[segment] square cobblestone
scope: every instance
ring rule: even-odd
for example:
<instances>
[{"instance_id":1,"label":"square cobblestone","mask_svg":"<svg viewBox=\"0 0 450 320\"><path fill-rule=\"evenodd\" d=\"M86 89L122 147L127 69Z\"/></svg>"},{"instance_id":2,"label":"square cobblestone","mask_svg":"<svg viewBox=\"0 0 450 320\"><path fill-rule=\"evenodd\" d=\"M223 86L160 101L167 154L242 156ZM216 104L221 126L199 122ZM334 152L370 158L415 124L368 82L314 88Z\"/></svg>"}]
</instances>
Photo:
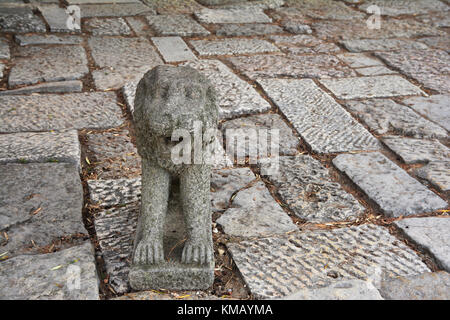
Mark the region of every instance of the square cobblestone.
<instances>
[{"instance_id":1,"label":"square cobblestone","mask_svg":"<svg viewBox=\"0 0 450 320\"><path fill-rule=\"evenodd\" d=\"M123 35L131 35L131 30L128 26L124 19L120 18L112 18L104 19L94 18L85 22L83 30L91 33L95 36Z\"/></svg>"}]
</instances>

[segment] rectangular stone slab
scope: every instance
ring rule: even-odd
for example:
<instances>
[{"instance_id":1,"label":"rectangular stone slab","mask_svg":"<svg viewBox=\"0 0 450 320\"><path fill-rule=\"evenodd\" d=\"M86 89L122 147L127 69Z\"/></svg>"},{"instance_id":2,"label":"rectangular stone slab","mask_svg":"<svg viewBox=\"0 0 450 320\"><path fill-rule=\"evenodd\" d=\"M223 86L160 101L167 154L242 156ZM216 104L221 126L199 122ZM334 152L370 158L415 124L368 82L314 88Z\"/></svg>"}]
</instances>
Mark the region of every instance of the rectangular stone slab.
<instances>
[{"instance_id":1,"label":"rectangular stone slab","mask_svg":"<svg viewBox=\"0 0 450 320\"><path fill-rule=\"evenodd\" d=\"M37 95L32 95L0 96L0 117L2 120L0 123L0 132L5 133L33 131L44 131L70 129L78 129L89 128L94 129L115 127L123 124L122 113L116 102L116 95L112 92L96 92L92 93L79 93L60 95L49 94Z\"/></svg>"},{"instance_id":2,"label":"rectangular stone slab","mask_svg":"<svg viewBox=\"0 0 450 320\"><path fill-rule=\"evenodd\" d=\"M298 80L294 79L265 79L257 81L264 90L291 122L294 127L314 152L321 153L329 153L362 150L375 150L379 148L379 143L363 126L353 119L351 115L311 80L307 79Z\"/></svg>"},{"instance_id":3,"label":"rectangular stone slab","mask_svg":"<svg viewBox=\"0 0 450 320\"><path fill-rule=\"evenodd\" d=\"M152 37L151 39L158 49L166 62L175 62L191 60L196 60L196 57L189 48L186 44L181 37Z\"/></svg>"},{"instance_id":4,"label":"rectangular stone slab","mask_svg":"<svg viewBox=\"0 0 450 320\"><path fill-rule=\"evenodd\" d=\"M264 40L258 39L222 39L220 40L196 40L190 41L191 44L198 53L203 56L220 55L238 55L245 54L260 53L279 52L279 49L269 42Z\"/></svg>"},{"instance_id":5,"label":"rectangular stone slab","mask_svg":"<svg viewBox=\"0 0 450 320\"><path fill-rule=\"evenodd\" d=\"M205 23L268 23L272 22L271 18L264 14L263 10L258 8L251 8L247 9L204 9L195 13L195 15L200 22Z\"/></svg>"},{"instance_id":6,"label":"rectangular stone slab","mask_svg":"<svg viewBox=\"0 0 450 320\"><path fill-rule=\"evenodd\" d=\"M383 155L381 153L375 152L376 153L344 154L338 156L333 160L333 164L341 171L345 173L348 177L366 193L368 197L378 204L385 214L392 217L398 217L402 215L410 215L433 211L447 207L447 202L428 189Z\"/></svg>"}]
</instances>

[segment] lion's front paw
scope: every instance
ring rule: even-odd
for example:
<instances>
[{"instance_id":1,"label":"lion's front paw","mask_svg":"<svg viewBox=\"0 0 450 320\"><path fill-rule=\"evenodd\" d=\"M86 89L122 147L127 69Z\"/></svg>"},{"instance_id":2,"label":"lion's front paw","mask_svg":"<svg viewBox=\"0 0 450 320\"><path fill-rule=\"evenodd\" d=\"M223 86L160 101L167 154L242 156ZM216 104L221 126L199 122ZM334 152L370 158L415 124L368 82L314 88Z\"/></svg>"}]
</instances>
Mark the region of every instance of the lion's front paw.
<instances>
[{"instance_id":1,"label":"lion's front paw","mask_svg":"<svg viewBox=\"0 0 450 320\"><path fill-rule=\"evenodd\" d=\"M161 241L155 240L148 240L142 239L138 244L135 251L133 260L134 264L155 264L160 263L164 261L164 254L163 247Z\"/></svg>"},{"instance_id":2,"label":"lion's front paw","mask_svg":"<svg viewBox=\"0 0 450 320\"><path fill-rule=\"evenodd\" d=\"M181 259L182 263L190 264L191 263L205 264L210 262L212 259L212 250L206 241L201 240L197 241L188 240L185 245L183 250Z\"/></svg>"}]
</instances>

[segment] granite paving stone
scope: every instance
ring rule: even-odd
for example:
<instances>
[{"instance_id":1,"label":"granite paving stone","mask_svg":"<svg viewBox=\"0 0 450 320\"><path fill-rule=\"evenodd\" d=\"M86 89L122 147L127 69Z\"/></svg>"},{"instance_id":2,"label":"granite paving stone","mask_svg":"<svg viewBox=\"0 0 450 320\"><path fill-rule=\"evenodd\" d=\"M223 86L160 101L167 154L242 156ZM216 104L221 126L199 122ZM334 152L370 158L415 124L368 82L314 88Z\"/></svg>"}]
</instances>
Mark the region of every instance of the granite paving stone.
<instances>
[{"instance_id":1,"label":"granite paving stone","mask_svg":"<svg viewBox=\"0 0 450 320\"><path fill-rule=\"evenodd\" d=\"M91 168L90 173L93 173L99 179L109 179L127 177L133 177L140 176L141 172L141 161L136 148L133 144L128 130L117 132L88 133L86 137L87 155L91 164Z\"/></svg>"},{"instance_id":2,"label":"granite paving stone","mask_svg":"<svg viewBox=\"0 0 450 320\"><path fill-rule=\"evenodd\" d=\"M342 189L340 185L332 180L327 169L318 161L307 155L301 155L297 156L288 156L279 158L279 173L268 176L268 178L275 186L280 197L298 217L307 221L318 223L335 221L354 220L362 215L364 209L353 196Z\"/></svg>"},{"instance_id":3,"label":"granite paving stone","mask_svg":"<svg viewBox=\"0 0 450 320\"><path fill-rule=\"evenodd\" d=\"M146 5L152 8L160 14L191 14L196 11L200 10L204 8L200 3L194 0L142 0Z\"/></svg>"},{"instance_id":4,"label":"granite paving stone","mask_svg":"<svg viewBox=\"0 0 450 320\"><path fill-rule=\"evenodd\" d=\"M124 19L120 18L110 18L104 19L94 18L85 22L83 27L85 31L91 32L93 35L98 36L121 35L131 35L131 30L128 26Z\"/></svg>"},{"instance_id":5,"label":"granite paving stone","mask_svg":"<svg viewBox=\"0 0 450 320\"><path fill-rule=\"evenodd\" d=\"M350 77L356 75L355 71L341 62L338 58L330 54L304 55L303 56L291 54L289 55L261 55L234 57L229 59L234 66L244 74L252 79L263 78L285 77L298 78L309 78Z\"/></svg>"},{"instance_id":6,"label":"granite paving stone","mask_svg":"<svg viewBox=\"0 0 450 320\"><path fill-rule=\"evenodd\" d=\"M383 75L394 74L398 73L384 66L371 66L373 67L368 67L358 68L354 70L361 75L366 76L374 76Z\"/></svg>"},{"instance_id":7,"label":"granite paving stone","mask_svg":"<svg viewBox=\"0 0 450 320\"><path fill-rule=\"evenodd\" d=\"M10 51L9 44L7 40L8 39L0 38L0 59L10 59Z\"/></svg>"},{"instance_id":8,"label":"granite paving stone","mask_svg":"<svg viewBox=\"0 0 450 320\"><path fill-rule=\"evenodd\" d=\"M382 27L379 29L369 29L367 26L367 19L360 19L344 21L322 21L312 23L311 27L315 30L318 37L325 40L343 40L366 39L379 39L402 38L412 38L428 36L445 36L445 32L436 28L419 22L415 20L404 19L400 20L396 19L388 19L384 18L382 21Z\"/></svg>"},{"instance_id":9,"label":"granite paving stone","mask_svg":"<svg viewBox=\"0 0 450 320\"><path fill-rule=\"evenodd\" d=\"M413 109L420 114L435 122L444 128L448 131L450 131L450 95L434 95L427 97L413 97L403 100L403 103L407 105Z\"/></svg>"},{"instance_id":10,"label":"granite paving stone","mask_svg":"<svg viewBox=\"0 0 450 320\"><path fill-rule=\"evenodd\" d=\"M72 46L58 46L45 48L43 47L20 47L14 60L14 65L11 69L8 81L9 87L25 84L34 84L45 81L48 82L52 81L73 80L80 79L89 72L87 64L87 60L85 51L83 47L78 45Z\"/></svg>"},{"instance_id":11,"label":"granite paving stone","mask_svg":"<svg viewBox=\"0 0 450 320\"><path fill-rule=\"evenodd\" d=\"M122 91L125 101L126 105L132 116L134 115L134 103L137 86L139 79L135 81L128 82L122 87Z\"/></svg>"},{"instance_id":12,"label":"granite paving stone","mask_svg":"<svg viewBox=\"0 0 450 320\"><path fill-rule=\"evenodd\" d=\"M382 76L378 76L355 78L329 79L320 79L320 82L330 90L339 99L371 98L391 97L407 95L420 95L425 93L420 88L414 85L400 76L396 75L384 75Z\"/></svg>"},{"instance_id":13,"label":"granite paving stone","mask_svg":"<svg viewBox=\"0 0 450 320\"><path fill-rule=\"evenodd\" d=\"M349 280L347 281L343 280L326 287L314 289L302 289L282 299L289 300L383 300L378 290L372 286L371 287L367 281L357 280Z\"/></svg>"},{"instance_id":14,"label":"granite paving stone","mask_svg":"<svg viewBox=\"0 0 450 320\"><path fill-rule=\"evenodd\" d=\"M346 49L352 52L378 51L387 51L406 50L411 49L424 50L428 49L427 45L417 41L412 40L398 39L353 39L349 40L339 41ZM422 41L422 39L419 40Z\"/></svg>"},{"instance_id":15,"label":"granite paving stone","mask_svg":"<svg viewBox=\"0 0 450 320\"><path fill-rule=\"evenodd\" d=\"M38 7L38 8L44 18L49 26L51 32L68 32L66 33L75 32L81 32L80 26L76 24L71 25L67 23L70 16L66 9L58 7L57 5L42 5Z\"/></svg>"},{"instance_id":16,"label":"granite paving stone","mask_svg":"<svg viewBox=\"0 0 450 320\"><path fill-rule=\"evenodd\" d=\"M293 21L283 21L282 24L285 29L289 32L295 34L312 34L313 31L312 30L310 26L302 23L300 23Z\"/></svg>"},{"instance_id":17,"label":"granite paving stone","mask_svg":"<svg viewBox=\"0 0 450 320\"><path fill-rule=\"evenodd\" d=\"M375 153L359 154L342 154L338 156L333 160L333 164L342 172L346 174L368 197L376 203L387 216L394 217L413 215L433 211L447 207L447 203L416 180L410 176L393 162L380 153L376 152Z\"/></svg>"},{"instance_id":18,"label":"granite paving stone","mask_svg":"<svg viewBox=\"0 0 450 320\"><path fill-rule=\"evenodd\" d=\"M220 26L216 31L216 35L221 36L241 36L262 35L278 33L283 33L283 29L277 25L267 24L261 24L255 23L257 24L225 24Z\"/></svg>"},{"instance_id":19,"label":"granite paving stone","mask_svg":"<svg viewBox=\"0 0 450 320\"><path fill-rule=\"evenodd\" d=\"M56 252L47 254L29 255L21 255L2 262L0 270L0 280L3 284L0 289L0 298L3 300L99 300L99 283L94 256L94 251L92 246L88 241L85 244Z\"/></svg>"},{"instance_id":20,"label":"granite paving stone","mask_svg":"<svg viewBox=\"0 0 450 320\"><path fill-rule=\"evenodd\" d=\"M18 89L0 91L0 96L9 95L23 95L37 93L58 93L77 92L81 92L83 87L83 83L78 80L70 80L68 81L64 81L48 82L30 86L18 88Z\"/></svg>"},{"instance_id":21,"label":"granite paving stone","mask_svg":"<svg viewBox=\"0 0 450 320\"><path fill-rule=\"evenodd\" d=\"M407 164L411 164L425 162L441 161L450 159L450 149L445 146L436 140L413 139L395 136L388 136L383 138L383 142Z\"/></svg>"},{"instance_id":22,"label":"granite paving stone","mask_svg":"<svg viewBox=\"0 0 450 320\"><path fill-rule=\"evenodd\" d=\"M446 138L447 134L446 130L426 119L407 107L388 99L371 99L373 100L350 101L346 102L346 106L351 113L361 120L375 133L381 135L389 133L398 135L402 135L417 138Z\"/></svg>"},{"instance_id":23,"label":"granite paving stone","mask_svg":"<svg viewBox=\"0 0 450 320\"><path fill-rule=\"evenodd\" d=\"M198 23L192 18L188 16L184 15L153 15L151 16L146 16L146 18L151 27L154 29L159 36L190 36L188 37L197 36L206 36L211 33Z\"/></svg>"},{"instance_id":24,"label":"granite paving stone","mask_svg":"<svg viewBox=\"0 0 450 320\"><path fill-rule=\"evenodd\" d=\"M85 128L94 129L115 127L121 125L123 122L120 109L116 102L116 97L114 93L110 92L97 92L93 93L75 93L62 95L46 94L25 96L27 95L4 96L0 96L0 118L3 120L0 123L0 132L4 133L8 133L28 131L42 131L72 129L81 129Z\"/></svg>"},{"instance_id":25,"label":"granite paving stone","mask_svg":"<svg viewBox=\"0 0 450 320\"><path fill-rule=\"evenodd\" d=\"M64 132L21 133L5 134L0 135L0 163L18 163L41 162L62 162L71 163L80 169L80 158L81 154L77 131L73 130Z\"/></svg>"},{"instance_id":26,"label":"granite paving stone","mask_svg":"<svg viewBox=\"0 0 450 320\"><path fill-rule=\"evenodd\" d=\"M283 36L278 35L274 35L269 37L279 48L286 52L294 55L298 54L315 53L329 53L338 52L341 50L338 46L333 43L327 43L313 36L307 35Z\"/></svg>"},{"instance_id":27,"label":"granite paving stone","mask_svg":"<svg viewBox=\"0 0 450 320\"><path fill-rule=\"evenodd\" d=\"M210 9L206 8L194 13L196 17L201 23L214 23L218 24L233 23L271 23L272 19L265 14L262 9L258 8L238 9Z\"/></svg>"},{"instance_id":28,"label":"granite paving stone","mask_svg":"<svg viewBox=\"0 0 450 320\"><path fill-rule=\"evenodd\" d=\"M163 58L167 63L172 62L176 62L192 60L196 60L196 57L186 44L181 37L152 37L151 39L163 57Z\"/></svg>"},{"instance_id":29,"label":"granite paving stone","mask_svg":"<svg viewBox=\"0 0 450 320\"><path fill-rule=\"evenodd\" d=\"M406 235L409 238L420 247L430 252L442 268L449 272L450 268L450 217L426 217L424 218L414 218L406 219L395 222L395 223Z\"/></svg>"},{"instance_id":30,"label":"granite paving stone","mask_svg":"<svg viewBox=\"0 0 450 320\"><path fill-rule=\"evenodd\" d=\"M442 10L444 11L434 12L427 14L416 16L416 19L421 22L425 24L434 26L435 27L450 27L450 19L448 13L448 11Z\"/></svg>"},{"instance_id":31,"label":"granite paving stone","mask_svg":"<svg viewBox=\"0 0 450 320\"><path fill-rule=\"evenodd\" d=\"M120 3L139 3L139 1L137 0L65 0L69 5L78 4L101 4Z\"/></svg>"},{"instance_id":32,"label":"granite paving stone","mask_svg":"<svg viewBox=\"0 0 450 320\"><path fill-rule=\"evenodd\" d=\"M359 6L360 9L366 11L369 6L374 5L380 7L381 11L381 15L391 16L406 15L410 15L421 14L429 12L439 12L446 11L450 10L449 6L437 0L416 0L412 1L402 0L372 0Z\"/></svg>"},{"instance_id":33,"label":"granite paving stone","mask_svg":"<svg viewBox=\"0 0 450 320\"><path fill-rule=\"evenodd\" d=\"M100 69L92 72L96 88L100 90L117 89L121 87L127 82L140 80L144 73L158 65L163 64L163 62L153 47L147 39L143 38L123 38L101 37L91 37L88 41L89 47L91 48L94 61Z\"/></svg>"},{"instance_id":34,"label":"granite paving stone","mask_svg":"<svg viewBox=\"0 0 450 320\"><path fill-rule=\"evenodd\" d=\"M231 252L232 257L250 290L256 298L278 298L288 296L302 289L314 289L332 285L339 281L362 280L369 280L378 269L382 278L413 275L429 271L427 267L415 253L405 245L394 237L383 227L371 225L364 225L348 228L303 232L295 232L288 236L272 237L254 240L246 240L239 243L230 243L226 245Z\"/></svg>"},{"instance_id":35,"label":"granite paving stone","mask_svg":"<svg viewBox=\"0 0 450 320\"><path fill-rule=\"evenodd\" d=\"M354 68L358 68L376 66L383 66L382 62L375 58L370 57L362 53L345 53L343 54L339 54L338 57L340 59L351 67Z\"/></svg>"},{"instance_id":36,"label":"granite paving stone","mask_svg":"<svg viewBox=\"0 0 450 320\"><path fill-rule=\"evenodd\" d=\"M0 201L1 205L0 212L0 250L7 253L9 257L23 253L35 253L40 246L50 245L54 240L76 234L87 234L82 219L83 191L78 170L76 165L65 163L32 163L28 164L0 164L0 178L2 182L0 186Z\"/></svg>"},{"instance_id":37,"label":"granite paving stone","mask_svg":"<svg viewBox=\"0 0 450 320\"><path fill-rule=\"evenodd\" d=\"M271 108L270 104L260 96L256 90L246 82L233 73L230 69L221 62L217 60L199 60L184 63L183 65L191 66L201 72L211 81L215 88L217 93L217 101L219 108L221 118L228 118L246 114L259 113L267 111Z\"/></svg>"},{"instance_id":38,"label":"granite paving stone","mask_svg":"<svg viewBox=\"0 0 450 320\"><path fill-rule=\"evenodd\" d=\"M65 45L82 44L82 36L72 35L62 36L51 34L47 34L43 35L35 34L29 35L25 34L23 35L15 35L15 40L20 46L35 45L43 45L50 44L48 45L57 44Z\"/></svg>"},{"instance_id":39,"label":"granite paving stone","mask_svg":"<svg viewBox=\"0 0 450 320\"><path fill-rule=\"evenodd\" d=\"M297 230L297 227L283 210L279 204L273 199L263 182L259 181L256 184L247 189L239 191L235 196L230 207L217 219L217 223L222 226L225 234L238 237L261 237L279 234L283 234Z\"/></svg>"},{"instance_id":40,"label":"granite paving stone","mask_svg":"<svg viewBox=\"0 0 450 320\"><path fill-rule=\"evenodd\" d=\"M203 56L220 55L234 55L254 53L260 53L279 52L278 48L269 42L264 40L258 39L224 39L222 40L194 40L190 41L191 44L198 53Z\"/></svg>"},{"instance_id":41,"label":"granite paving stone","mask_svg":"<svg viewBox=\"0 0 450 320\"><path fill-rule=\"evenodd\" d=\"M399 70L404 74L418 81L426 87L437 91L440 93L445 93L450 92L450 58L447 52L440 50L430 49L424 54L423 50L404 50L393 52L378 52L374 54L383 60L386 64Z\"/></svg>"},{"instance_id":42,"label":"granite paving stone","mask_svg":"<svg viewBox=\"0 0 450 320\"><path fill-rule=\"evenodd\" d=\"M96 205L103 207L108 207L136 202L140 200L141 178L122 179L102 180L87 180L91 201Z\"/></svg>"},{"instance_id":43,"label":"granite paving stone","mask_svg":"<svg viewBox=\"0 0 450 320\"><path fill-rule=\"evenodd\" d=\"M155 13L153 9L141 3L113 3L111 4L89 4L79 5L81 14L81 18L102 17L116 17L131 16L149 14L153 14Z\"/></svg>"},{"instance_id":44,"label":"granite paving stone","mask_svg":"<svg viewBox=\"0 0 450 320\"><path fill-rule=\"evenodd\" d=\"M444 271L440 271L436 272L428 272L418 275L382 280L378 289L382 297L387 300L450 300L450 274Z\"/></svg>"},{"instance_id":45,"label":"granite paving stone","mask_svg":"<svg viewBox=\"0 0 450 320\"><path fill-rule=\"evenodd\" d=\"M263 148L262 152L267 149L264 148L265 145L270 146L271 136L271 130L278 130L279 140L278 150L281 155L295 155L299 147L300 143L299 139L294 134L292 129L283 121L282 117L277 114L260 114L262 115L257 115L229 120L220 125L227 136L227 130L237 129L237 131L230 131L229 137L235 136L240 137L245 136L245 141L239 140L242 143L248 142L243 149L243 156L256 155L260 156L264 153L258 153L259 148ZM230 142L227 146L229 154L235 157L237 152L236 145ZM267 130L267 138L262 141L258 141L258 136L259 130Z\"/></svg>"},{"instance_id":46,"label":"granite paving stone","mask_svg":"<svg viewBox=\"0 0 450 320\"><path fill-rule=\"evenodd\" d=\"M447 161L435 161L428 164L420 168L415 170L416 173L419 177L428 181L435 186L440 190L446 192L450 190L450 161L446 160Z\"/></svg>"},{"instance_id":47,"label":"granite paving stone","mask_svg":"<svg viewBox=\"0 0 450 320\"><path fill-rule=\"evenodd\" d=\"M284 4L284 0L258 0L244 1L234 0L226 4L218 6L217 8L228 9L246 9L257 8L265 10L268 9L274 9L280 7Z\"/></svg>"},{"instance_id":48,"label":"granite paving stone","mask_svg":"<svg viewBox=\"0 0 450 320\"><path fill-rule=\"evenodd\" d=\"M448 53L450 53L450 39L447 37L425 37L418 40L424 43L430 47L432 47L446 51Z\"/></svg>"},{"instance_id":49,"label":"granite paving stone","mask_svg":"<svg viewBox=\"0 0 450 320\"><path fill-rule=\"evenodd\" d=\"M154 33L149 26L148 23L144 22L144 18L134 17L125 17L126 20L133 30L136 35L139 36L144 36L149 35L153 37Z\"/></svg>"},{"instance_id":50,"label":"granite paving stone","mask_svg":"<svg viewBox=\"0 0 450 320\"><path fill-rule=\"evenodd\" d=\"M46 32L46 27L44 23L41 18L33 13L31 7L2 7L0 14L0 31L3 32L26 33L31 32Z\"/></svg>"},{"instance_id":51,"label":"granite paving stone","mask_svg":"<svg viewBox=\"0 0 450 320\"><path fill-rule=\"evenodd\" d=\"M286 0L285 2L287 6L295 7L300 9L304 14L314 19L322 19L343 20L364 19L366 15L345 5L344 3L338 2L331 0L317 0L313 1L303 0Z\"/></svg>"},{"instance_id":52,"label":"granite paving stone","mask_svg":"<svg viewBox=\"0 0 450 320\"><path fill-rule=\"evenodd\" d=\"M321 153L331 153L364 150L375 150L379 148L379 143L363 126L353 119L351 115L345 110L311 80L309 79L266 79L257 81L268 95L292 124L299 134L311 148L314 152Z\"/></svg>"}]
</instances>

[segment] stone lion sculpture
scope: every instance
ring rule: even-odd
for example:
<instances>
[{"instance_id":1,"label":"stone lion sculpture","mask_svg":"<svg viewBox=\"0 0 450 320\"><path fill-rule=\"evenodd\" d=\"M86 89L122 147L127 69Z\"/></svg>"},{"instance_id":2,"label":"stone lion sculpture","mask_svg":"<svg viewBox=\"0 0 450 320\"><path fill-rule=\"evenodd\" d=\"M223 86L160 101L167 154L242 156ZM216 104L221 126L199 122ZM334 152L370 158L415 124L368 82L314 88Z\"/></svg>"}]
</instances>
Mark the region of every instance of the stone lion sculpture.
<instances>
[{"instance_id":1,"label":"stone lion sculpture","mask_svg":"<svg viewBox=\"0 0 450 320\"><path fill-rule=\"evenodd\" d=\"M175 143L171 138L174 131L180 129L188 130L191 135L194 131L194 122L201 122L203 130L217 127L218 109L215 99L215 92L207 78L191 67L157 66L143 76L137 87L135 101L134 119L138 152L142 158L142 188L141 209L133 252L133 264L148 265L164 262L163 238L165 217L167 213L171 184L174 179L179 179L180 189L180 200L185 221L187 237L181 256L181 262L187 264L193 263L200 264L210 263L213 258L213 252L210 225L211 221L210 204L210 182L211 166L207 164L175 164L171 158L171 150ZM213 141L205 141L202 146L204 147Z\"/></svg>"}]
</instances>

